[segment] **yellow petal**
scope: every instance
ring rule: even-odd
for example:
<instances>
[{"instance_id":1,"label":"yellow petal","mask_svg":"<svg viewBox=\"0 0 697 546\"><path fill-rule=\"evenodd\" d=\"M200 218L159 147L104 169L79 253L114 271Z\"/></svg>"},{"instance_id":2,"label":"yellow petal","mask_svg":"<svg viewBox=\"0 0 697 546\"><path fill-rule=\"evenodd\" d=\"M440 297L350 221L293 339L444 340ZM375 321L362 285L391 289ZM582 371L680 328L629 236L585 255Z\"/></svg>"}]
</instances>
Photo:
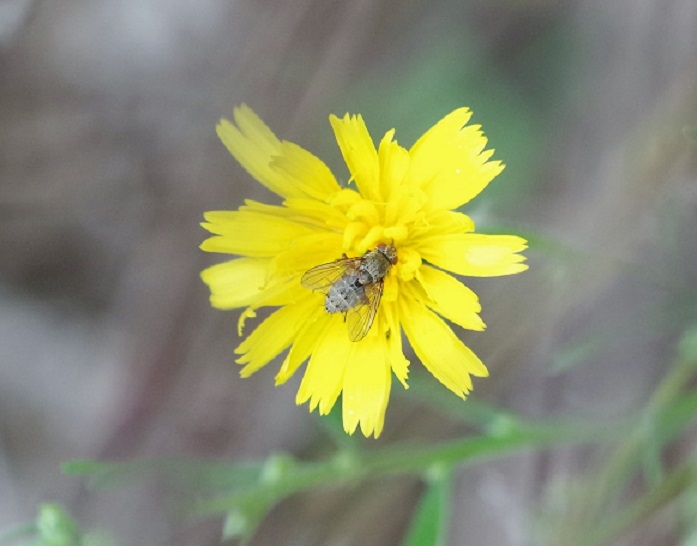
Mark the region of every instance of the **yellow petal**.
<instances>
[{"instance_id":1,"label":"yellow petal","mask_svg":"<svg viewBox=\"0 0 697 546\"><path fill-rule=\"evenodd\" d=\"M356 246L355 243L358 238L364 236L368 230L368 226L363 222L349 222L344 230L342 240L342 249L350 249Z\"/></svg>"},{"instance_id":2,"label":"yellow petal","mask_svg":"<svg viewBox=\"0 0 697 546\"><path fill-rule=\"evenodd\" d=\"M388 403L391 384L390 366L388 362L386 342L384 336L368 336L361 341L352 345L351 350L350 360L346 367L343 384L342 404L344 429L348 434L352 434L360 423L361 432L367 437L373 434L376 439L383 429L385 411Z\"/></svg>"},{"instance_id":3,"label":"yellow petal","mask_svg":"<svg viewBox=\"0 0 697 546\"><path fill-rule=\"evenodd\" d=\"M444 160L451 164L453 152L457 155L461 155L463 150L453 150L457 134L471 117L472 113L469 109L463 107L456 110L447 115L428 130L416 141L409 151L410 157L410 166L408 176L410 183L420 186L424 186L440 173L441 166L438 162Z\"/></svg>"},{"instance_id":4,"label":"yellow petal","mask_svg":"<svg viewBox=\"0 0 697 546\"><path fill-rule=\"evenodd\" d=\"M244 328L247 320L251 318L255 318L257 315L256 310L259 308L254 306L249 306L241 312L238 319L237 328L237 332L240 337L243 335Z\"/></svg>"},{"instance_id":5,"label":"yellow petal","mask_svg":"<svg viewBox=\"0 0 697 546\"><path fill-rule=\"evenodd\" d=\"M510 235L499 235L471 234L438 236L422 240L418 249L425 260L439 267L461 275L486 277L513 274L526 270L528 266L523 263L526 258L517 253L527 248L527 242L521 237Z\"/></svg>"},{"instance_id":6,"label":"yellow petal","mask_svg":"<svg viewBox=\"0 0 697 546\"><path fill-rule=\"evenodd\" d=\"M234 124L222 118L216 129L219 138L239 163L258 181L272 191L283 197L304 196L303 192L294 185L294 181L288 178L281 172L273 168L271 164L274 157L280 155L281 143L273 133L253 111L247 105L242 105L234 109Z\"/></svg>"},{"instance_id":7,"label":"yellow petal","mask_svg":"<svg viewBox=\"0 0 697 546\"><path fill-rule=\"evenodd\" d=\"M424 265L419 271L418 278L430 300L425 303L432 309L442 316L464 328L479 331L484 330L485 326L479 315L481 308L478 297L472 290L450 275L440 270Z\"/></svg>"},{"instance_id":8,"label":"yellow petal","mask_svg":"<svg viewBox=\"0 0 697 546\"><path fill-rule=\"evenodd\" d=\"M423 209L428 200L427 197L421 189L414 187L403 187L398 188L396 195L390 201L386 203L385 212L385 223L390 226L395 225L400 225L411 224L423 215Z\"/></svg>"},{"instance_id":9,"label":"yellow petal","mask_svg":"<svg viewBox=\"0 0 697 546\"><path fill-rule=\"evenodd\" d=\"M350 358L351 341L349 341L346 326L341 316L324 314L324 318L319 320L326 321L325 329L315 345L296 397L296 403L300 405L309 400L309 408L312 412L318 405L321 416L329 413L342 389L345 368Z\"/></svg>"},{"instance_id":10,"label":"yellow petal","mask_svg":"<svg viewBox=\"0 0 697 546\"><path fill-rule=\"evenodd\" d=\"M398 188L400 187L408 170L409 162L409 153L392 139L395 133L394 129L387 132L381 141L378 148L380 183L380 200L384 202L389 202L397 193Z\"/></svg>"},{"instance_id":11,"label":"yellow petal","mask_svg":"<svg viewBox=\"0 0 697 546\"><path fill-rule=\"evenodd\" d=\"M247 212L255 212L273 216L283 217L287 218L292 216L291 212L286 206L272 205L249 199L245 199L244 204L237 210Z\"/></svg>"},{"instance_id":12,"label":"yellow petal","mask_svg":"<svg viewBox=\"0 0 697 546\"><path fill-rule=\"evenodd\" d=\"M422 265L422 257L418 251L412 247L407 246L399 247L399 251L397 267L397 274L400 280L409 281L414 278L416 273Z\"/></svg>"},{"instance_id":13,"label":"yellow petal","mask_svg":"<svg viewBox=\"0 0 697 546\"><path fill-rule=\"evenodd\" d=\"M204 218L208 221L200 224L207 230L216 235L205 240L201 245L201 249L205 251L244 255L254 257L272 257L283 251L295 240L301 237L315 232L315 228L279 216L244 210L238 211L214 211L205 213Z\"/></svg>"},{"instance_id":14,"label":"yellow petal","mask_svg":"<svg viewBox=\"0 0 697 546\"><path fill-rule=\"evenodd\" d=\"M398 298L399 294L399 284L396 275L390 273L384 280L383 292L381 300L383 304L391 303L395 302ZM385 332L389 329L391 325L387 324L384 329Z\"/></svg>"},{"instance_id":15,"label":"yellow petal","mask_svg":"<svg viewBox=\"0 0 697 546\"><path fill-rule=\"evenodd\" d=\"M311 310L316 304L315 299L309 297L297 303L284 306L275 311L267 318L235 349L236 353L241 355L236 362L240 364L246 364L239 374L243 377L248 377L266 364L289 346Z\"/></svg>"},{"instance_id":16,"label":"yellow petal","mask_svg":"<svg viewBox=\"0 0 697 546\"><path fill-rule=\"evenodd\" d=\"M385 239L383 226L379 225L373 225L359 242L355 243L355 248L358 253L362 254L375 248L381 241Z\"/></svg>"},{"instance_id":17,"label":"yellow petal","mask_svg":"<svg viewBox=\"0 0 697 546\"><path fill-rule=\"evenodd\" d=\"M341 257L341 251L342 237L340 233L332 232L318 232L301 238L289 245L286 251L279 253L273 260L270 267L273 275L293 275L297 276L318 265L331 262ZM296 282L299 284L299 277Z\"/></svg>"},{"instance_id":18,"label":"yellow petal","mask_svg":"<svg viewBox=\"0 0 697 546\"><path fill-rule=\"evenodd\" d=\"M211 293L211 306L221 309L231 309L250 305L259 299L264 290L265 281L271 260L264 259L240 258L212 266L201 272L201 279L209 286Z\"/></svg>"},{"instance_id":19,"label":"yellow petal","mask_svg":"<svg viewBox=\"0 0 697 546\"><path fill-rule=\"evenodd\" d=\"M487 141L477 126L465 126L472 113L466 108L460 108L449 114L430 129L416 142L409 152L411 160L407 180L423 189L429 195L429 209L448 210L458 208L480 193L493 178L503 170L503 165L499 162L486 163L492 152L482 153Z\"/></svg>"},{"instance_id":20,"label":"yellow petal","mask_svg":"<svg viewBox=\"0 0 697 546\"><path fill-rule=\"evenodd\" d=\"M318 158L301 147L289 142L283 141L280 145L277 157L273 158L271 165L272 169L283 175L284 180L308 196L324 202L330 201L341 189L328 167Z\"/></svg>"},{"instance_id":21,"label":"yellow petal","mask_svg":"<svg viewBox=\"0 0 697 546\"><path fill-rule=\"evenodd\" d=\"M344 160L359 191L364 198L372 200L379 200L378 188L379 178L379 167L378 154L361 115L351 116L347 113L342 119L332 115L329 119Z\"/></svg>"},{"instance_id":22,"label":"yellow petal","mask_svg":"<svg viewBox=\"0 0 697 546\"><path fill-rule=\"evenodd\" d=\"M468 233L474 231L475 225L471 218L463 213L452 211L438 211L426 215L422 224L413 227L411 231L411 241L415 241L439 235L460 234Z\"/></svg>"},{"instance_id":23,"label":"yellow petal","mask_svg":"<svg viewBox=\"0 0 697 546\"><path fill-rule=\"evenodd\" d=\"M398 224L384 229L384 237L395 243L399 244L408 238L409 232L408 227L402 224Z\"/></svg>"},{"instance_id":24,"label":"yellow petal","mask_svg":"<svg viewBox=\"0 0 697 546\"><path fill-rule=\"evenodd\" d=\"M247 319L257 317L256 311L261 307L268 306L279 306L292 304L305 299L307 296L307 290L300 285L299 276L277 276L270 278L263 291L247 308L243 310L238 319L238 335L242 337L244 327Z\"/></svg>"},{"instance_id":25,"label":"yellow petal","mask_svg":"<svg viewBox=\"0 0 697 546\"><path fill-rule=\"evenodd\" d=\"M369 225L374 225L379 223L380 215L375 203L364 199L361 199L350 206L346 214L347 218L353 221L358 220L362 220Z\"/></svg>"},{"instance_id":26,"label":"yellow petal","mask_svg":"<svg viewBox=\"0 0 697 546\"><path fill-rule=\"evenodd\" d=\"M349 207L358 201L362 199L360 193L354 190L346 188L344 188L334 196L330 202L331 206L341 208L345 207Z\"/></svg>"},{"instance_id":27,"label":"yellow petal","mask_svg":"<svg viewBox=\"0 0 697 546\"><path fill-rule=\"evenodd\" d=\"M405 389L408 389L407 381L410 361L403 354L401 329L398 316L398 306L390 303L381 303L381 309L382 313L378 317L384 317L386 328L384 329L387 341L390 367L392 371Z\"/></svg>"},{"instance_id":28,"label":"yellow petal","mask_svg":"<svg viewBox=\"0 0 697 546\"><path fill-rule=\"evenodd\" d=\"M291 198L284 201L286 213L289 217L302 218L303 224L311 224L326 229L342 230L347 223L347 219L346 215L335 207L314 199L304 198Z\"/></svg>"},{"instance_id":29,"label":"yellow petal","mask_svg":"<svg viewBox=\"0 0 697 546\"><path fill-rule=\"evenodd\" d=\"M472 386L470 375L481 376L488 376L487 369L476 355L457 338L445 322L422 304L410 298L405 297L400 300L401 305L400 316L404 330L414 351L425 367L446 387L462 398L471 390Z\"/></svg>"},{"instance_id":30,"label":"yellow petal","mask_svg":"<svg viewBox=\"0 0 697 546\"><path fill-rule=\"evenodd\" d=\"M319 305L307 316L302 328L296 337L291 348L275 378L275 382L276 386L283 384L290 378L300 366L304 362L309 358L323 333L327 324L327 320L321 320L327 318L323 306Z\"/></svg>"}]
</instances>

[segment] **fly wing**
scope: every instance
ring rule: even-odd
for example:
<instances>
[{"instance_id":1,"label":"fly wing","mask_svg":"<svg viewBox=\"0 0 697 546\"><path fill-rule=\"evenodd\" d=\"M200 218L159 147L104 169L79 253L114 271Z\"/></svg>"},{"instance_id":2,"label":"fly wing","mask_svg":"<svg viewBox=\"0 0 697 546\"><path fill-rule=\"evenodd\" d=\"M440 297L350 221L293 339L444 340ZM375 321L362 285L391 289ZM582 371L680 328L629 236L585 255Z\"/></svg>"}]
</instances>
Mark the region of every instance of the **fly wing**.
<instances>
[{"instance_id":1,"label":"fly wing","mask_svg":"<svg viewBox=\"0 0 697 546\"><path fill-rule=\"evenodd\" d=\"M372 325L380 303L384 284L382 280L375 283L366 284L364 288L364 298L362 302L356 306L348 310L346 317L348 327L349 339L354 342L359 341L365 337Z\"/></svg>"},{"instance_id":2,"label":"fly wing","mask_svg":"<svg viewBox=\"0 0 697 546\"><path fill-rule=\"evenodd\" d=\"M359 269L361 258L342 258L335 261L316 266L304 273L301 279L301 284L306 288L313 290L318 290L326 292L329 288L332 285L345 275L355 274L353 273Z\"/></svg>"}]
</instances>

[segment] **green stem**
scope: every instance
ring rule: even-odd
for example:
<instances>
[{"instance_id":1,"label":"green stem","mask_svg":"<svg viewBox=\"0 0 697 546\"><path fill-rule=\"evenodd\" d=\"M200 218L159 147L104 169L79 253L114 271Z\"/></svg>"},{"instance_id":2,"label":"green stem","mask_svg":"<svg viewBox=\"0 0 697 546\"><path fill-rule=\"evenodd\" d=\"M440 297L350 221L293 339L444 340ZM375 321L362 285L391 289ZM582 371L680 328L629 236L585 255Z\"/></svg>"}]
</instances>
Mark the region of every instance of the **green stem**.
<instances>
[{"instance_id":1,"label":"green stem","mask_svg":"<svg viewBox=\"0 0 697 546\"><path fill-rule=\"evenodd\" d=\"M223 497L200 501L195 510L195 515L206 515L262 505L267 505L291 494L318 487L339 485L389 475L424 473L435 464L445 464L470 465L485 459L504 456L526 448L537 448L564 443L575 443L599 440L599 428L552 425L539 426L521 425L509 429L506 434L499 437L483 436L458 440L428 447L404 446L353 454L328 461L295 465L293 470L269 483L258 483L253 488Z\"/></svg>"},{"instance_id":2,"label":"green stem","mask_svg":"<svg viewBox=\"0 0 697 546\"><path fill-rule=\"evenodd\" d=\"M696 362L692 359L679 356L652 396L644 410L623 443L619 445L599 472L597 478L580 506L575 519L568 521L566 528L561 528L555 542L572 545L603 544L606 536L613 535L629 527L631 523L639 523L641 518L648 517L656 506L653 494L660 500L662 492L678 486L693 474L683 469L660 481L644 500L643 496L628 509L622 513L622 517L603 526L601 522L600 528L605 530L597 533L598 537L597 542L590 542L588 529L597 528L599 522L605 521L607 513L613 513L621 495L626 491L626 485L635 474L646 448L647 426L655 427L660 416L676 399L689 383L694 374Z\"/></svg>"},{"instance_id":3,"label":"green stem","mask_svg":"<svg viewBox=\"0 0 697 546\"><path fill-rule=\"evenodd\" d=\"M695 470L692 464L686 464L674 470L656 487L652 489L622 511L612 520L584 538L584 545L590 546L610 544L622 534L670 503L687 489L695 478Z\"/></svg>"}]
</instances>

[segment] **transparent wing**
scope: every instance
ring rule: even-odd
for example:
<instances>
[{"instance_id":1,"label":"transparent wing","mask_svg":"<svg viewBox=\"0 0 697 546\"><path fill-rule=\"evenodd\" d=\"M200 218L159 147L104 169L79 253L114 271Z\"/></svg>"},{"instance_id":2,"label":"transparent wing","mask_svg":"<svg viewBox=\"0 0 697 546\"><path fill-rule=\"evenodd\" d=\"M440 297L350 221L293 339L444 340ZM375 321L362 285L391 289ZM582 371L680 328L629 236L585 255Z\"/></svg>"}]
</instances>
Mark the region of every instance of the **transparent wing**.
<instances>
[{"instance_id":1,"label":"transparent wing","mask_svg":"<svg viewBox=\"0 0 697 546\"><path fill-rule=\"evenodd\" d=\"M371 327L380 304L384 283L382 280L375 283L366 284L364 288L365 292L363 301L358 305L348 310L346 317L348 327L349 339L354 342L359 341L365 337Z\"/></svg>"},{"instance_id":2,"label":"transparent wing","mask_svg":"<svg viewBox=\"0 0 697 546\"><path fill-rule=\"evenodd\" d=\"M358 269L361 262L361 258L342 258L333 262L322 264L314 267L304 273L301 279L301 284L307 289L325 291L332 285L345 275L354 274Z\"/></svg>"}]
</instances>

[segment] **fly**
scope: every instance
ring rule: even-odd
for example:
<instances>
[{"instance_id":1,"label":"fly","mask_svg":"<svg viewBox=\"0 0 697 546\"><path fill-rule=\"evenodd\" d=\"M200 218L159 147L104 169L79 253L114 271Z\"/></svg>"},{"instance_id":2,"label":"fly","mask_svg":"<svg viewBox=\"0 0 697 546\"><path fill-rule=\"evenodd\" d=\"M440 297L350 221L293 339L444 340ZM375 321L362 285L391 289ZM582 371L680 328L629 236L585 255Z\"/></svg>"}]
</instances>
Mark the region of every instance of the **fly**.
<instances>
[{"instance_id":1,"label":"fly","mask_svg":"<svg viewBox=\"0 0 697 546\"><path fill-rule=\"evenodd\" d=\"M343 313L348 326L349 339L354 342L363 339L370 329L378 309L383 292L384 280L393 265L397 263L397 251L393 245L379 244L376 249L366 252L362 257L348 258L345 253L342 258L332 262L316 266L309 270L302 276L301 283L306 288L319 291L325 294L325 310L329 313Z\"/></svg>"}]
</instances>

